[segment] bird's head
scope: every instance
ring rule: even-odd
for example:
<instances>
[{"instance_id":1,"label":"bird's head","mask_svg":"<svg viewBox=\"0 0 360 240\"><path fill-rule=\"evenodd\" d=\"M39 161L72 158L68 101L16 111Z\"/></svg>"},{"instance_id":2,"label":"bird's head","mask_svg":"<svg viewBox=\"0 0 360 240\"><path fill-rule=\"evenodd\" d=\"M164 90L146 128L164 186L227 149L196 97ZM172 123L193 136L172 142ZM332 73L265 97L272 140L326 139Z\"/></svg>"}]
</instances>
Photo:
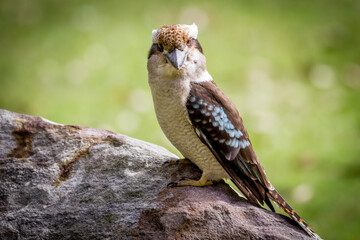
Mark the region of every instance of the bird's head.
<instances>
[{"instance_id":1,"label":"bird's head","mask_svg":"<svg viewBox=\"0 0 360 240\"><path fill-rule=\"evenodd\" d=\"M205 57L203 54L201 46L197 39L198 29L195 24L189 25L177 24L175 25L168 25L152 31L152 45L148 57L148 68L149 72L155 72L160 76L189 75L199 75L202 71L206 71L206 62Z\"/></svg>"}]
</instances>

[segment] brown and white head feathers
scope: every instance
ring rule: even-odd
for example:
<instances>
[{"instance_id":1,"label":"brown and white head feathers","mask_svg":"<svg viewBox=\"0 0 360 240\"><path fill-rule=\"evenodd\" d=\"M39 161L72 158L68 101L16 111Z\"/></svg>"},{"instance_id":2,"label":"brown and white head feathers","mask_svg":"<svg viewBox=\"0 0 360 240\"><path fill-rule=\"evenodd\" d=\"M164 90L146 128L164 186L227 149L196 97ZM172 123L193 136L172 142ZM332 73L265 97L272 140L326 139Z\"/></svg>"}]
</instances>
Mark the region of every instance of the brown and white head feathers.
<instances>
[{"instance_id":1,"label":"brown and white head feathers","mask_svg":"<svg viewBox=\"0 0 360 240\"><path fill-rule=\"evenodd\" d=\"M172 51L175 47L182 51L186 47L186 43L191 39L197 39L198 32L198 28L196 24L194 22L192 25L178 24L170 25L161 27L160 29L153 30L152 33L152 42L156 44L160 44L164 46L165 47L167 51Z\"/></svg>"},{"instance_id":2,"label":"brown and white head feathers","mask_svg":"<svg viewBox=\"0 0 360 240\"><path fill-rule=\"evenodd\" d=\"M213 79L206 70L206 59L203 53L202 47L197 39L198 31L197 25L195 23L191 25L179 24L164 26L158 29L152 31L152 45L149 52L148 59L148 67L149 75L155 75L160 76L163 78L183 77L195 82L209 81ZM169 54L176 52L184 56L184 60L180 67L178 68L170 64Z\"/></svg>"}]
</instances>

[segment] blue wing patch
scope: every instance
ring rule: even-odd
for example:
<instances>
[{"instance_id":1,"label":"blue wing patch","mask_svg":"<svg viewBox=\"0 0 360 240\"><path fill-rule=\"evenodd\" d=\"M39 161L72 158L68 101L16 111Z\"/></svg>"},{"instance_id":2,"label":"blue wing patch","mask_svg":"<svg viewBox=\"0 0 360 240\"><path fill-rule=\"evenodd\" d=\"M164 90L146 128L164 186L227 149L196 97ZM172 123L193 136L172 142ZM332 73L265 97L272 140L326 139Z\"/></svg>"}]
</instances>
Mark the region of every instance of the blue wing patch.
<instances>
[{"instance_id":1,"label":"blue wing patch","mask_svg":"<svg viewBox=\"0 0 360 240\"><path fill-rule=\"evenodd\" d=\"M244 134L241 130L236 128L229 118L228 115L222 106L213 99L199 96L190 96L188 100L186 105L188 110L189 117L195 127L202 131L212 145L217 146L228 160L233 160L238 153L241 148L245 148L251 144L247 139L242 138Z\"/></svg>"}]
</instances>

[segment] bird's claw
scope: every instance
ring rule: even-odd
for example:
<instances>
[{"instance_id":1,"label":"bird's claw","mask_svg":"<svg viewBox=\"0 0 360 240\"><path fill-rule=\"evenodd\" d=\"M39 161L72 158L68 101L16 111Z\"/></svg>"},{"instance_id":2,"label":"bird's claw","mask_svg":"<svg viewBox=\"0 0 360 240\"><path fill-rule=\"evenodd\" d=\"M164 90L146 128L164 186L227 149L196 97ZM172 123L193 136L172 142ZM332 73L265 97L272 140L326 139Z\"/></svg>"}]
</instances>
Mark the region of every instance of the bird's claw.
<instances>
[{"instance_id":1,"label":"bird's claw","mask_svg":"<svg viewBox=\"0 0 360 240\"><path fill-rule=\"evenodd\" d=\"M173 160L168 160L163 163L163 166L168 165L166 166L177 165L179 161L179 159L175 160L171 159Z\"/></svg>"},{"instance_id":2,"label":"bird's claw","mask_svg":"<svg viewBox=\"0 0 360 240\"><path fill-rule=\"evenodd\" d=\"M198 187L212 185L213 183L210 179L209 181L207 176L202 176L199 180L195 180L186 178L182 178L177 182L171 182L166 186L168 187L172 187L189 186L193 186Z\"/></svg>"},{"instance_id":3,"label":"bird's claw","mask_svg":"<svg viewBox=\"0 0 360 240\"><path fill-rule=\"evenodd\" d=\"M173 187L182 186L181 183L182 182L189 180L190 179L184 178L180 178L178 182L169 182L171 183L167 184L167 187Z\"/></svg>"},{"instance_id":4,"label":"bird's claw","mask_svg":"<svg viewBox=\"0 0 360 240\"><path fill-rule=\"evenodd\" d=\"M163 165L172 166L170 165L186 164L191 164L191 161L189 159L183 158L184 159L179 159L173 160L175 159L168 160L163 163Z\"/></svg>"},{"instance_id":5,"label":"bird's claw","mask_svg":"<svg viewBox=\"0 0 360 240\"><path fill-rule=\"evenodd\" d=\"M168 188L172 187L176 187L178 184L178 182L171 182L168 184L167 185Z\"/></svg>"}]
</instances>

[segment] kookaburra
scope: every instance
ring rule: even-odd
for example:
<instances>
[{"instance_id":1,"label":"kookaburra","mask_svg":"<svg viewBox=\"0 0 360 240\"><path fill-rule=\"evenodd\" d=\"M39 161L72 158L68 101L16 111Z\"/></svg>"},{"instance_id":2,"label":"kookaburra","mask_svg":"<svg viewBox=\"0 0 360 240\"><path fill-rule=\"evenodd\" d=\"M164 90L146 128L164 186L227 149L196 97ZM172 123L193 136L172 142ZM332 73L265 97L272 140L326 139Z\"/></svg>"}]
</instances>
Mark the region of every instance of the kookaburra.
<instances>
[{"instance_id":1,"label":"kookaburra","mask_svg":"<svg viewBox=\"0 0 360 240\"><path fill-rule=\"evenodd\" d=\"M229 98L219 89L208 72L206 66L206 60L201 45L197 39L198 29L196 25L184 25L177 24L162 27L152 31L152 45L149 52L147 65L148 73L148 80L151 90L157 119L164 133L171 143L179 150L181 154L199 167L203 171L200 180L185 179L171 185L176 186L203 186L222 179L230 179L241 191L250 202L258 206L266 203L273 212L274 210L270 200L274 201L278 205L292 218L311 236L316 239L320 239L316 234L279 194L268 179L263 168L257 158L242 120L236 108Z\"/></svg>"}]
</instances>

